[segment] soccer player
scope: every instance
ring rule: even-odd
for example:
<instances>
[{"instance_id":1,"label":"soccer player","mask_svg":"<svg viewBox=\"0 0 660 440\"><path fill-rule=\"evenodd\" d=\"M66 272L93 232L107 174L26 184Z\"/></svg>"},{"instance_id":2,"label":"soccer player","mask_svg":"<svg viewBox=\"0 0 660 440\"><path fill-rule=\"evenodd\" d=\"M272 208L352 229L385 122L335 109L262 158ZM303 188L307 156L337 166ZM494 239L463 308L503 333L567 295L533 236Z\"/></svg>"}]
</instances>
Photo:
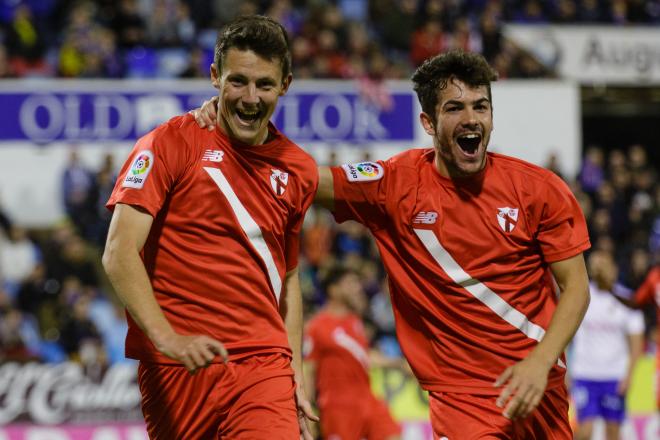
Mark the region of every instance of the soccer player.
<instances>
[{"instance_id":1,"label":"soccer player","mask_svg":"<svg viewBox=\"0 0 660 440\"><path fill-rule=\"evenodd\" d=\"M360 315L365 308L367 301L358 275L350 270L338 267L332 269L323 279L323 288L327 296L326 305L307 323L304 340L304 347L306 363L305 374L311 378L307 382L306 390L311 398L314 389L320 414L323 439L360 440L398 440L401 429L393 419L385 403L377 398L371 391L368 370L371 364L368 340Z\"/></svg>"},{"instance_id":2,"label":"soccer player","mask_svg":"<svg viewBox=\"0 0 660 440\"><path fill-rule=\"evenodd\" d=\"M592 438L593 423L596 418L604 419L607 440L618 440L621 426L625 417L625 398L636 362L642 354L644 339L644 321L641 312L632 310L620 303L613 294L618 273L618 269L610 254L604 251L594 251L589 257L589 270L592 281L590 285L590 304L583 321L573 340L570 375L572 379L572 393L577 409L578 427L575 438L579 440L588 440Z\"/></svg>"},{"instance_id":3,"label":"soccer player","mask_svg":"<svg viewBox=\"0 0 660 440\"><path fill-rule=\"evenodd\" d=\"M176 117L140 138L123 168L107 206L114 210L103 260L104 268L129 314L129 331L126 341L126 356L139 360L138 378L147 430L151 439L263 438L289 440L301 436L312 439L303 418L316 419L301 387L302 312L297 267L300 228L319 181L314 160L268 122L281 96L285 94L292 80L288 39L284 27L267 17L249 16L234 20L218 36L210 81L218 91L220 105L215 132L200 129L190 115Z\"/></svg>"},{"instance_id":4,"label":"soccer player","mask_svg":"<svg viewBox=\"0 0 660 440\"><path fill-rule=\"evenodd\" d=\"M481 55L459 51L450 51L429 59L417 69L412 79L422 110L419 121L433 141L434 148L411 149L388 160L321 168L316 201L332 211L337 221L356 220L369 228L375 237L389 280L398 337L405 355L422 387L430 393L431 420L435 435L449 440L495 438L530 439L573 439L568 419L568 395L564 380L566 367L563 352L583 318L589 302L588 281L582 252L590 247L584 215L566 184L552 172L523 161L486 151L493 126L493 108L490 84L497 76ZM206 125L214 103L208 101L202 112L195 112L199 125Z\"/></svg>"}]
</instances>

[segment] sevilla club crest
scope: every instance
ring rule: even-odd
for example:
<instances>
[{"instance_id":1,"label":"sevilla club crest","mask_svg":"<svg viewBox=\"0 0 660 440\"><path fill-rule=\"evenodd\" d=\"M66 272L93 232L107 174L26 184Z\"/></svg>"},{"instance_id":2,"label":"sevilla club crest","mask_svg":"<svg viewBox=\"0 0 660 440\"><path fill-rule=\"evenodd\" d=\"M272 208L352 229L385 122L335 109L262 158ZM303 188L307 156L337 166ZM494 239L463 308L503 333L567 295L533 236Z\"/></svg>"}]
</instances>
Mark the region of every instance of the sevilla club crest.
<instances>
[{"instance_id":1,"label":"sevilla club crest","mask_svg":"<svg viewBox=\"0 0 660 440\"><path fill-rule=\"evenodd\" d=\"M500 226L503 231L508 233L513 231L517 225L519 210L516 208L503 207L505 208L498 208L497 219Z\"/></svg>"},{"instance_id":2,"label":"sevilla club crest","mask_svg":"<svg viewBox=\"0 0 660 440\"><path fill-rule=\"evenodd\" d=\"M282 196L285 192L288 181L288 173L283 172L280 170L273 169L270 177L271 185L273 190L277 196Z\"/></svg>"}]
</instances>

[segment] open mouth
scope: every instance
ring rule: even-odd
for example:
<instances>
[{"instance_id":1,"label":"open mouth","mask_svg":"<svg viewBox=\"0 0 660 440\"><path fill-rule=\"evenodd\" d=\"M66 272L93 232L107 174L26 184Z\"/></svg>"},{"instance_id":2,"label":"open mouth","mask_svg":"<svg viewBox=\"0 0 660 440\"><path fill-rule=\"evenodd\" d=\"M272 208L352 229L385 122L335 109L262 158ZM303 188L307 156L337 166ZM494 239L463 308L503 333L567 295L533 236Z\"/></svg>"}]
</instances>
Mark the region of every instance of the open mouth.
<instances>
[{"instance_id":1,"label":"open mouth","mask_svg":"<svg viewBox=\"0 0 660 440\"><path fill-rule=\"evenodd\" d=\"M236 108L236 113L241 121L247 124L251 124L256 121L260 118L261 113L259 109L240 109Z\"/></svg>"},{"instance_id":2,"label":"open mouth","mask_svg":"<svg viewBox=\"0 0 660 440\"><path fill-rule=\"evenodd\" d=\"M457 143L463 152L469 155L474 155L477 151L481 142L482 136L478 133L467 133L457 136Z\"/></svg>"}]
</instances>

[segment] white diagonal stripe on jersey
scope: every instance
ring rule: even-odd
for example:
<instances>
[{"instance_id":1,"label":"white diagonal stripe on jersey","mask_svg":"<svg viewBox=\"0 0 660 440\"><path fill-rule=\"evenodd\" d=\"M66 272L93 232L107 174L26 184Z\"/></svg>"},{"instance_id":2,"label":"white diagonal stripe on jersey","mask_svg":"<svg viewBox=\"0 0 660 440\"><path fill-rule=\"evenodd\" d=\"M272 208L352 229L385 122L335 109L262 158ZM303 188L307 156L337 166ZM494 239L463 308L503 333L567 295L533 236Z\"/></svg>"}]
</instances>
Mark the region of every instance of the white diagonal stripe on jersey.
<instances>
[{"instance_id":1,"label":"white diagonal stripe on jersey","mask_svg":"<svg viewBox=\"0 0 660 440\"><path fill-rule=\"evenodd\" d=\"M414 229L423 244L438 264L453 281L462 287L504 320L522 332L528 337L537 341L541 340L545 334L545 330L532 322L522 313L509 304L496 293L478 280L467 274L442 245L433 231L428 230ZM565 368L565 364L558 358L558 364Z\"/></svg>"},{"instance_id":2,"label":"white diagonal stripe on jersey","mask_svg":"<svg viewBox=\"0 0 660 440\"><path fill-rule=\"evenodd\" d=\"M247 236L250 242L265 263L272 288L279 304L282 282L271 253L264 239L260 228L250 215L236 195L233 189L220 169L209 167L204 167L204 170L208 173L227 199L235 214L241 227Z\"/></svg>"}]
</instances>

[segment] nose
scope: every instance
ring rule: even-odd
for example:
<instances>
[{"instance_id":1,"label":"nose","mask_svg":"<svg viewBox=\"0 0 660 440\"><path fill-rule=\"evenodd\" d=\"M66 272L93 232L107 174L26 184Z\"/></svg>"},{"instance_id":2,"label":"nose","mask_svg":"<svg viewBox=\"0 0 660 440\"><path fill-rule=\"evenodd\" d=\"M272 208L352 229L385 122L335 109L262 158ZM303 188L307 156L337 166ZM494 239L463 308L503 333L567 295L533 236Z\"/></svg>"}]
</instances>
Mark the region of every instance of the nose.
<instances>
[{"instance_id":1,"label":"nose","mask_svg":"<svg viewBox=\"0 0 660 440\"><path fill-rule=\"evenodd\" d=\"M478 119L475 110L470 107L466 107L465 109L464 116L462 123L464 126L473 128L477 126L478 124Z\"/></svg>"},{"instance_id":2,"label":"nose","mask_svg":"<svg viewBox=\"0 0 660 440\"><path fill-rule=\"evenodd\" d=\"M243 102L250 104L258 104L259 102L259 98L257 94L257 88L255 84L249 84L243 97Z\"/></svg>"}]
</instances>

